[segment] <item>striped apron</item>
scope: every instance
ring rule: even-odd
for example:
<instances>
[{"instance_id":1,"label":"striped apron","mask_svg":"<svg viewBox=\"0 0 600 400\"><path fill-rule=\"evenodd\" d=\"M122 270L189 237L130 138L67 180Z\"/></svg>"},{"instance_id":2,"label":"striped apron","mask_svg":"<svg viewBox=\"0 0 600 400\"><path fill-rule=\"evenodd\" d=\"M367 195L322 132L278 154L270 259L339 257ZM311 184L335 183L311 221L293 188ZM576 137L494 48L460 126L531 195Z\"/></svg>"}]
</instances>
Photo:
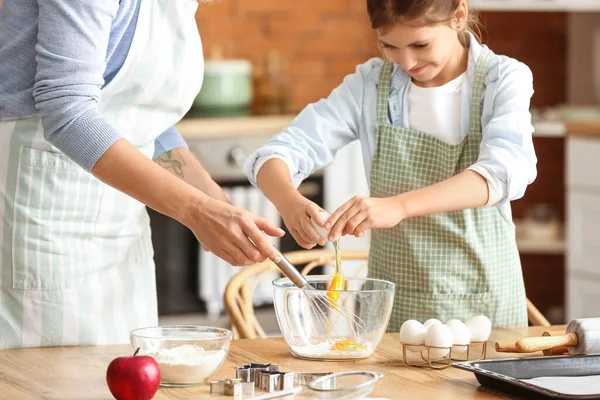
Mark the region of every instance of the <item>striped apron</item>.
<instances>
[{"instance_id":1,"label":"striped apron","mask_svg":"<svg viewBox=\"0 0 600 400\"><path fill-rule=\"evenodd\" d=\"M0 348L128 343L131 329L157 324L156 284L148 214L143 204L103 183L82 169L46 140L38 116L25 119L0 121ZM196 0L142 0L137 24L131 47L123 66L111 82L103 88L98 108L107 121L149 158L153 156L155 139L187 112L202 84L203 66L202 47L195 21Z\"/></svg>"}]
</instances>

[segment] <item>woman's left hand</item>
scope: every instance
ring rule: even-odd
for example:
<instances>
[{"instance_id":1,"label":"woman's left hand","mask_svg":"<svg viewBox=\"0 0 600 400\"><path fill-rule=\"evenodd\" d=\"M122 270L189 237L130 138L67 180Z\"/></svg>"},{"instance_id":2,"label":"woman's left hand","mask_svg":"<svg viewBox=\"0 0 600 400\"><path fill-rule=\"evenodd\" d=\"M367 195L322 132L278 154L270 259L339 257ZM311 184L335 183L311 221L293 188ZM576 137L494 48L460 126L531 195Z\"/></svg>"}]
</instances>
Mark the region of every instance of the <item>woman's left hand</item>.
<instances>
[{"instance_id":1,"label":"woman's left hand","mask_svg":"<svg viewBox=\"0 0 600 400\"><path fill-rule=\"evenodd\" d=\"M329 237L330 242L336 240L342 235L348 234L357 237L362 237L366 230L374 228L389 228L398 224L406 217L404 209L398 197L378 198L355 196L340 207L333 213L326 223L326 227L332 226Z\"/></svg>"}]
</instances>

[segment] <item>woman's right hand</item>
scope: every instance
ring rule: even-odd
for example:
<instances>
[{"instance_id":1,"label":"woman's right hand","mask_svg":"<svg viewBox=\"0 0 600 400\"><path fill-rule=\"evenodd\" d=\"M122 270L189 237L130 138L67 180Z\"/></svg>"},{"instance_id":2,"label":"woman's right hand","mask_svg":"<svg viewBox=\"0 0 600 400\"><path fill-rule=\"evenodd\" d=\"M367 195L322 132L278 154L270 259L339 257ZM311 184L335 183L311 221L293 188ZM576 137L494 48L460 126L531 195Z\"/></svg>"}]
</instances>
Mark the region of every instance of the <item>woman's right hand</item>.
<instances>
[{"instance_id":1,"label":"woman's right hand","mask_svg":"<svg viewBox=\"0 0 600 400\"><path fill-rule=\"evenodd\" d=\"M268 222L266 219L252 215L250 212L233 206L225 202L217 200L205 195L198 199L190 213L186 224L193 232L204 248L234 266L251 265L257 262L261 262L268 258L275 262L281 254L271 243L267 235L275 237L280 237L284 235L284 231Z\"/></svg>"},{"instance_id":2,"label":"woman's right hand","mask_svg":"<svg viewBox=\"0 0 600 400\"><path fill-rule=\"evenodd\" d=\"M309 200L296 191L294 196L283 201L279 205L278 209L286 226L299 245L306 249L311 249L318 244L322 246L327 243L317 232L312 225L311 218L320 225L327 221L320 221L319 213L324 210L313 202Z\"/></svg>"}]
</instances>

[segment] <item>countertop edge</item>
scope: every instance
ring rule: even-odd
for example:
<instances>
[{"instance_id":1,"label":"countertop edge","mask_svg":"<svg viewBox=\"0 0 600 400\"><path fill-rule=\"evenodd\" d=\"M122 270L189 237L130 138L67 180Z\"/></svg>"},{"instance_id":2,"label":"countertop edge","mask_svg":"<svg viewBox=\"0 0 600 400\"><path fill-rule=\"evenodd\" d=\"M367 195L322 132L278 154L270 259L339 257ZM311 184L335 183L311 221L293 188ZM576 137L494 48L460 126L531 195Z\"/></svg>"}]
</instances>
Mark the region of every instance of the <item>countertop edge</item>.
<instances>
[{"instance_id":1,"label":"countertop edge","mask_svg":"<svg viewBox=\"0 0 600 400\"><path fill-rule=\"evenodd\" d=\"M189 140L236 138L247 136L252 137L269 137L280 132L291 124L296 115L292 114L279 115L205 118L185 118L175 125L183 138ZM600 121L571 121L567 122L555 121L541 121L533 123L535 130L533 136L542 138L578 136L585 137L600 137Z\"/></svg>"}]
</instances>

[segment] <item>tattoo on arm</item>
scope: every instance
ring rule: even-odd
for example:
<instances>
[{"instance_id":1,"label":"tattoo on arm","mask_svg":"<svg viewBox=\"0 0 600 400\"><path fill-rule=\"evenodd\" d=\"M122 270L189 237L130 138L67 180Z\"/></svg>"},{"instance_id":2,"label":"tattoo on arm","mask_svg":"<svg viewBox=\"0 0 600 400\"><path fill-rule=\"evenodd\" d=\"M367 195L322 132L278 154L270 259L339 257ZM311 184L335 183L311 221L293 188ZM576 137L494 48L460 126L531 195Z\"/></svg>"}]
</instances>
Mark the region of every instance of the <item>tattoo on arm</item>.
<instances>
[{"instance_id":1,"label":"tattoo on arm","mask_svg":"<svg viewBox=\"0 0 600 400\"><path fill-rule=\"evenodd\" d=\"M185 164L181 158L177 159L173 157L174 155L172 149L160 155L156 162L162 167L170 171L177 176L183 179L184 175L183 167Z\"/></svg>"}]
</instances>

